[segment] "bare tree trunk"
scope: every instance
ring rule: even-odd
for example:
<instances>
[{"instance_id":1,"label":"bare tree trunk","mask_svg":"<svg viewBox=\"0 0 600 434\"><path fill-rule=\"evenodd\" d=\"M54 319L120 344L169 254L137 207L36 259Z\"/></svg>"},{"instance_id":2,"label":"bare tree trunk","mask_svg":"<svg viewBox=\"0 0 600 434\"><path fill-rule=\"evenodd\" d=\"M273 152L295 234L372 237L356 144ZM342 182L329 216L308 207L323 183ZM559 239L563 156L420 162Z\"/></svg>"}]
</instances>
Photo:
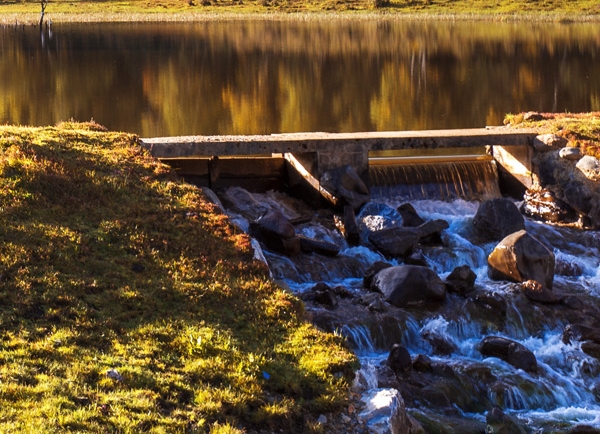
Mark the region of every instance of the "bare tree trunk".
<instances>
[{"instance_id":1,"label":"bare tree trunk","mask_svg":"<svg viewBox=\"0 0 600 434\"><path fill-rule=\"evenodd\" d=\"M49 1L50 0L40 0L41 8L41 15L39 25L40 29L42 29L43 22L44 18L45 10Z\"/></svg>"}]
</instances>

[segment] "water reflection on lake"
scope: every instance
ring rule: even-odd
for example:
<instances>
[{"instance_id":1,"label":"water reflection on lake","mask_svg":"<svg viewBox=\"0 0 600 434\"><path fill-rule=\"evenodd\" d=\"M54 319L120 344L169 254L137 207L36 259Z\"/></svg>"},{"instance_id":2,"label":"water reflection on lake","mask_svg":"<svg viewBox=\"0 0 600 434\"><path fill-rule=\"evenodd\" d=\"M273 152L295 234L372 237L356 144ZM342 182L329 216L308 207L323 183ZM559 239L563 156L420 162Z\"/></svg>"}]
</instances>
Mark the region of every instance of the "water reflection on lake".
<instances>
[{"instance_id":1,"label":"water reflection on lake","mask_svg":"<svg viewBox=\"0 0 600 434\"><path fill-rule=\"evenodd\" d=\"M71 118L84 121L92 118L110 129L130 131L145 136L200 134L251 134L308 131L346 132L477 127L501 124L505 113L525 111L600 111L600 35L595 24L573 24L379 20L338 19L305 21L241 20L192 23L101 24L65 25L55 22L52 35L32 27L0 27L0 122L47 126Z\"/></svg>"}]
</instances>

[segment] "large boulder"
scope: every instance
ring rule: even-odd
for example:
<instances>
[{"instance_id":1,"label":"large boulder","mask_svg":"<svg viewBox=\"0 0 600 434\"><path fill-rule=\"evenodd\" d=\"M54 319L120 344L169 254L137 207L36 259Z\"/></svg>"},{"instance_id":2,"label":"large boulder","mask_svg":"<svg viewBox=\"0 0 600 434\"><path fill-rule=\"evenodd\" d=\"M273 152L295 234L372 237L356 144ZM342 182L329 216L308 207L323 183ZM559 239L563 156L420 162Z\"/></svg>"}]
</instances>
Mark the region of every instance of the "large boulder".
<instances>
[{"instance_id":1,"label":"large boulder","mask_svg":"<svg viewBox=\"0 0 600 434\"><path fill-rule=\"evenodd\" d=\"M376 274L373 278L371 288L383 294L387 302L398 307L404 307L414 304L421 304L427 302L440 302L446 299L446 290L444 281L432 270L426 267L411 265L400 265L383 269Z\"/></svg>"},{"instance_id":2,"label":"large boulder","mask_svg":"<svg viewBox=\"0 0 600 434\"><path fill-rule=\"evenodd\" d=\"M537 368L537 361L534 354L522 344L503 337L495 336L488 336L481 341L479 345L479 352L485 357L496 357L501 359L519 369L529 372L536 372Z\"/></svg>"},{"instance_id":3,"label":"large boulder","mask_svg":"<svg viewBox=\"0 0 600 434\"><path fill-rule=\"evenodd\" d=\"M349 205L357 212L361 207L370 200L370 193L368 188L364 182L356 172L350 165L346 165L327 171L321 176L320 183L321 188L322 188L330 193L341 201L340 206Z\"/></svg>"},{"instance_id":4,"label":"large boulder","mask_svg":"<svg viewBox=\"0 0 600 434\"><path fill-rule=\"evenodd\" d=\"M498 241L510 234L525 228L523 216L515 204L510 199L502 198L496 198L482 202L478 208L473 220L473 225L477 236L484 241Z\"/></svg>"},{"instance_id":5,"label":"large boulder","mask_svg":"<svg viewBox=\"0 0 600 434\"><path fill-rule=\"evenodd\" d=\"M497 280L506 280L516 282L524 282L528 280L535 280L548 289L552 288L554 276L555 260L553 251L523 229L504 238L494 249L488 258L488 274L490 278Z\"/></svg>"}]
</instances>

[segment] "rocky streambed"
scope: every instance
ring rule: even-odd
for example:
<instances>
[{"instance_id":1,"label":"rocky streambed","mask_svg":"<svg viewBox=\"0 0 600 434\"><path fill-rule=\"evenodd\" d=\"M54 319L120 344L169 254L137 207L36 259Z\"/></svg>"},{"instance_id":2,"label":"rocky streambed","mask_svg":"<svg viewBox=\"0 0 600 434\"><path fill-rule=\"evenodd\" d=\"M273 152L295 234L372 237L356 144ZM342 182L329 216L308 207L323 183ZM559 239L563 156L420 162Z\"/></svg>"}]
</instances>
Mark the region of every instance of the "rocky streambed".
<instances>
[{"instance_id":1,"label":"rocky streambed","mask_svg":"<svg viewBox=\"0 0 600 434\"><path fill-rule=\"evenodd\" d=\"M600 242L595 161L586 163L586 170L576 168L582 158L574 159L552 140L540 139L535 188L522 200L493 197L470 202L459 199L406 201L399 197L371 198L361 190L344 209L313 210L290 196L275 192L256 194L235 186L218 194L231 219L255 238L258 249L275 277L304 300L311 320L322 329L343 334L359 356L362 366L356 377L353 391L361 396L360 428L369 432L442 433L600 432ZM562 175L569 170L578 172L567 179Z\"/></svg>"}]
</instances>

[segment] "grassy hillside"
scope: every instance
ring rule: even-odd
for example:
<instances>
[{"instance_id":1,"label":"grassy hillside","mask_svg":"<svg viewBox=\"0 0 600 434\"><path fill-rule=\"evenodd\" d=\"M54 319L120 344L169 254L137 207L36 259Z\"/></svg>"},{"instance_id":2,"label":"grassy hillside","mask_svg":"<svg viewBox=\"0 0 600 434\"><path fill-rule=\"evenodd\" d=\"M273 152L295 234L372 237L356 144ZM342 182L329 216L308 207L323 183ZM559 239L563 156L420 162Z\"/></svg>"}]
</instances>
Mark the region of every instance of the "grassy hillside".
<instances>
[{"instance_id":1,"label":"grassy hillside","mask_svg":"<svg viewBox=\"0 0 600 434\"><path fill-rule=\"evenodd\" d=\"M169 169L140 150L133 135L103 131L96 123L68 123L46 128L0 127L0 432L240 432L258 427L296 432L320 430L315 421L321 413L337 411L345 403L348 383L357 362L337 336L324 334L304 322L302 305L295 297L270 282L263 264L253 260L247 236L236 231L197 188L180 182Z\"/></svg>"},{"instance_id":2,"label":"grassy hillside","mask_svg":"<svg viewBox=\"0 0 600 434\"><path fill-rule=\"evenodd\" d=\"M265 14L272 17L274 13L281 12L286 13L295 12L308 13L315 12L348 11L358 15L375 11L379 14L421 17L436 16L503 19L515 18L561 20L575 20L598 19L600 15L600 3L596 0L398 0L164 0L160 1L140 0L119 1L101 0L82 1L50 0L45 12L56 21L122 21L171 20L194 20L217 16L222 17L228 14ZM16 22L38 23L41 8L39 1L12 1L0 0L0 22L11 24Z\"/></svg>"}]
</instances>

